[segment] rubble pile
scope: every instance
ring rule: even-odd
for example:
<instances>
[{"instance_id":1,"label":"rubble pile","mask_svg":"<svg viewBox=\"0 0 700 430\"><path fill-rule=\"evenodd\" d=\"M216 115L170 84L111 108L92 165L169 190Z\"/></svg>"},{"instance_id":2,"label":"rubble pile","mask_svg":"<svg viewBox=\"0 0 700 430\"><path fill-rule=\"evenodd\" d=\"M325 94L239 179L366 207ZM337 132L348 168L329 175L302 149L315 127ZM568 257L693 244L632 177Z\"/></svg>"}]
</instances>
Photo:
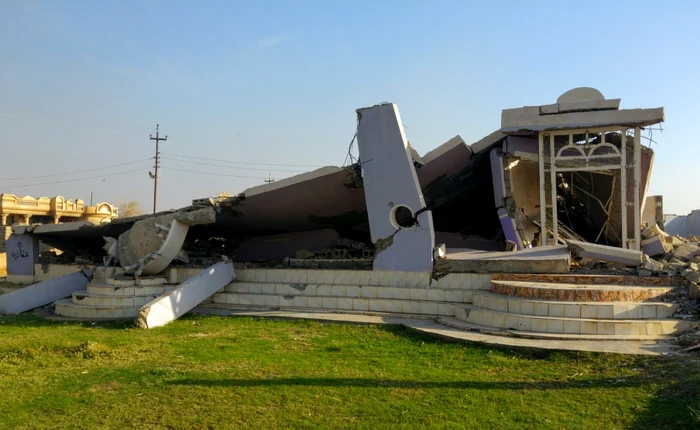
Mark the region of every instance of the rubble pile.
<instances>
[{"instance_id":1,"label":"rubble pile","mask_svg":"<svg viewBox=\"0 0 700 430\"><path fill-rule=\"evenodd\" d=\"M643 263L638 270L638 275L647 276L657 275L683 278L687 283L692 297L700 299L698 283L700 285L700 242L695 236L688 239L677 236L668 235L656 225L646 228L642 233L643 240L642 249L645 255Z\"/></svg>"}]
</instances>

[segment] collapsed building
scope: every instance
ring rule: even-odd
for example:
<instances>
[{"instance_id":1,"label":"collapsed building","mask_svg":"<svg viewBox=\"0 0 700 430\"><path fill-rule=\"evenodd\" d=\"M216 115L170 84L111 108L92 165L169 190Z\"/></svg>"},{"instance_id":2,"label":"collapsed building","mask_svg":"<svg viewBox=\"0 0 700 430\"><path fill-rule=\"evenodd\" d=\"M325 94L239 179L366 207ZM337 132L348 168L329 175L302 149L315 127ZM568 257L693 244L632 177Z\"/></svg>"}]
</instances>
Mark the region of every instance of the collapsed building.
<instances>
[{"instance_id":1,"label":"collapsed building","mask_svg":"<svg viewBox=\"0 0 700 430\"><path fill-rule=\"evenodd\" d=\"M664 121L664 109L620 109L620 99L607 99L594 88L577 88L562 94L554 104L503 110L500 129L469 146L459 135L421 157L406 140L397 106L389 103L357 110L357 157L347 166L325 168L251 188L233 197L194 200L191 206L176 211L116 220L108 224L76 223L69 225L15 226L15 243L40 241L94 263L116 264L131 280L105 279L100 286L112 290L122 282L136 289L150 285L147 276L155 277L157 286L179 278L173 271L200 270L224 258L237 264L236 279L253 282L267 270L281 288L277 298L257 297L245 303L219 295L250 293L250 286L227 287L225 280L195 297L176 289L179 299L187 298L192 307L207 299L224 305L290 307L394 312L385 304L362 303L355 309L353 300L365 300L347 293L351 287L434 289L436 307L400 302L398 313L453 317L477 326L489 326L476 305L476 293L455 290L490 290L478 299L499 301L498 328L540 332L554 330L533 327L534 321L503 323L501 298L492 296L506 290L521 300L538 298L524 283L536 281L554 294L565 287L544 285L541 276L555 276L572 284L591 282L589 278L570 277L571 255L637 267L644 263L642 228L654 152L642 144L642 129ZM673 277L644 279L634 276L608 281L635 284L614 297L650 299L669 292L675 284ZM313 278L335 270L344 272L340 284L346 293L333 295L331 299L295 301L311 285L337 285ZM593 324L586 334L610 335L607 316L586 320L578 307L578 312L572 333L583 334L584 323ZM664 335L686 327L681 320L661 321L653 333L640 329L628 335ZM56 314L79 316L69 303L57 302ZM673 308L655 302L654 315L669 317ZM596 301L596 290L582 287L584 302ZM36 280L34 263L23 273L9 274ZM228 270L219 268L195 283L199 292L212 274ZM390 294L408 299L415 291ZM350 307L338 305L350 298ZM637 295L629 292L658 291ZM548 318L561 316L555 311Z\"/></svg>"}]
</instances>

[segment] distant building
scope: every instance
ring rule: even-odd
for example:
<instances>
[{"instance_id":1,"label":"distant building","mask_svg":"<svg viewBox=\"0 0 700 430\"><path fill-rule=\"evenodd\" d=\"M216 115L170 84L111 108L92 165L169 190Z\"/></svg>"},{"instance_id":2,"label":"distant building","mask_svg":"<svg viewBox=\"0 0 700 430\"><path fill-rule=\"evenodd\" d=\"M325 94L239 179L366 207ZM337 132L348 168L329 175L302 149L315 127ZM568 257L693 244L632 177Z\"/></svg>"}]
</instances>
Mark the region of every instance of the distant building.
<instances>
[{"instance_id":1,"label":"distant building","mask_svg":"<svg viewBox=\"0 0 700 430\"><path fill-rule=\"evenodd\" d=\"M82 200L67 200L59 195L52 198L46 197L34 198L30 196L20 197L10 194L0 194L0 225L27 224L55 224L68 222L87 221L98 224L110 221L118 216L118 210L116 206L103 202L93 206L86 206Z\"/></svg>"}]
</instances>

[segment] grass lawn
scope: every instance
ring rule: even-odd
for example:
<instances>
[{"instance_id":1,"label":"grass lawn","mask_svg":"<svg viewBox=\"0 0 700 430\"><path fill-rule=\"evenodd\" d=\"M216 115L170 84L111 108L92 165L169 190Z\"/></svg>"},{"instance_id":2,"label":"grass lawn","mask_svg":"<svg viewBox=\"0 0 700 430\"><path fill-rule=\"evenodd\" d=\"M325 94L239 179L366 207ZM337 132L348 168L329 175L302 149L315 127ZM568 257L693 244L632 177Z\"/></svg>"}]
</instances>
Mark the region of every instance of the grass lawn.
<instances>
[{"instance_id":1,"label":"grass lawn","mask_svg":"<svg viewBox=\"0 0 700 430\"><path fill-rule=\"evenodd\" d=\"M191 315L163 328L146 331L119 324L68 323L44 321L30 315L0 317L0 428L267 428L428 428L585 428L700 429L700 364L697 357L642 357L588 353L515 351L462 343L448 343L392 326L363 326L324 324L306 321L278 321Z\"/></svg>"}]
</instances>

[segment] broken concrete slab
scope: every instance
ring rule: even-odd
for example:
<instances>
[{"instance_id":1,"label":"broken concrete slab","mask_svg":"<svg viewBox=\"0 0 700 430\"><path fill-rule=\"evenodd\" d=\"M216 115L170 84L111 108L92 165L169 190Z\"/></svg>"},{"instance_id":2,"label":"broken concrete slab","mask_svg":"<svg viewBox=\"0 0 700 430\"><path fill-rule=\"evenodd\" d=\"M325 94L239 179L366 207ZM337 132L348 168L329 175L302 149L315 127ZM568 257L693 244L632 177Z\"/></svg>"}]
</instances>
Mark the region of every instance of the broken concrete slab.
<instances>
[{"instance_id":1,"label":"broken concrete slab","mask_svg":"<svg viewBox=\"0 0 700 430\"><path fill-rule=\"evenodd\" d=\"M363 176L364 189L372 240L375 244L376 250L374 270L385 270L427 272L432 271L434 236L432 214L426 207L405 136L397 105L386 103L357 110L359 124L357 139Z\"/></svg>"},{"instance_id":2,"label":"broken concrete slab","mask_svg":"<svg viewBox=\"0 0 700 430\"><path fill-rule=\"evenodd\" d=\"M202 271L198 274L184 282L172 291L166 293L152 301L140 309L139 314L135 322L138 327L145 328L152 328L162 326L180 317L229 284L234 279L234 270L232 262L227 261L218 263Z\"/></svg>"},{"instance_id":3,"label":"broken concrete slab","mask_svg":"<svg viewBox=\"0 0 700 430\"><path fill-rule=\"evenodd\" d=\"M568 249L576 256L582 258L589 258L595 260L617 263L637 267L642 264L643 258L643 253L639 251L608 246L572 240L567 240Z\"/></svg>"},{"instance_id":4,"label":"broken concrete slab","mask_svg":"<svg viewBox=\"0 0 700 430\"><path fill-rule=\"evenodd\" d=\"M535 274L558 274L569 273L571 260L569 252L566 246L544 246L535 248L528 248L515 252L491 252L472 250L465 250L449 249L446 257L435 261L435 271L450 273L502 273Z\"/></svg>"},{"instance_id":5,"label":"broken concrete slab","mask_svg":"<svg viewBox=\"0 0 700 430\"><path fill-rule=\"evenodd\" d=\"M116 248L117 256L113 255L128 274L144 275L155 275L165 269L180 252L190 226L201 224L209 224L215 222L216 214L213 208L205 208L191 212L177 212L148 218L135 222L129 230L119 236ZM113 244L108 248L113 251Z\"/></svg>"},{"instance_id":6,"label":"broken concrete slab","mask_svg":"<svg viewBox=\"0 0 700 430\"><path fill-rule=\"evenodd\" d=\"M92 273L89 269L85 268L76 272L25 287L0 296L0 315L11 315L16 314L49 304L57 300L71 296L75 292L85 290L89 282L92 278Z\"/></svg>"},{"instance_id":7,"label":"broken concrete slab","mask_svg":"<svg viewBox=\"0 0 700 430\"><path fill-rule=\"evenodd\" d=\"M693 260L695 257L700 255L700 247L694 243L682 245L675 249L673 253L673 257L683 259L689 261Z\"/></svg>"}]
</instances>

